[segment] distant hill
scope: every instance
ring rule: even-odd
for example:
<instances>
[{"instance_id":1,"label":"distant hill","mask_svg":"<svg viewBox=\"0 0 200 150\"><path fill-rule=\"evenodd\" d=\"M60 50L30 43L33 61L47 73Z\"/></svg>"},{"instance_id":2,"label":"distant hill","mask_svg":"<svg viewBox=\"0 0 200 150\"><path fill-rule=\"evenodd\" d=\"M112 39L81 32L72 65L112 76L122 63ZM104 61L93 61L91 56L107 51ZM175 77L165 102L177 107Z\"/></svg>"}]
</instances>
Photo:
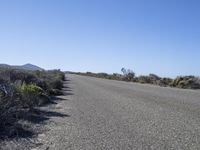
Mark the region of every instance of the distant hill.
<instances>
[{"instance_id":1,"label":"distant hill","mask_svg":"<svg viewBox=\"0 0 200 150\"><path fill-rule=\"evenodd\" d=\"M3 68L11 68L11 66L6 64L0 64L0 67Z\"/></svg>"},{"instance_id":2,"label":"distant hill","mask_svg":"<svg viewBox=\"0 0 200 150\"><path fill-rule=\"evenodd\" d=\"M32 71L38 70L40 71L44 70L44 69L32 64L28 64L30 63L20 66L22 69L29 70L34 70Z\"/></svg>"},{"instance_id":3,"label":"distant hill","mask_svg":"<svg viewBox=\"0 0 200 150\"><path fill-rule=\"evenodd\" d=\"M16 66L4 64L0 64L1 69L2 68L15 69L21 69L34 71L39 70L40 71L44 70L44 69L32 64L29 63L21 66Z\"/></svg>"}]
</instances>

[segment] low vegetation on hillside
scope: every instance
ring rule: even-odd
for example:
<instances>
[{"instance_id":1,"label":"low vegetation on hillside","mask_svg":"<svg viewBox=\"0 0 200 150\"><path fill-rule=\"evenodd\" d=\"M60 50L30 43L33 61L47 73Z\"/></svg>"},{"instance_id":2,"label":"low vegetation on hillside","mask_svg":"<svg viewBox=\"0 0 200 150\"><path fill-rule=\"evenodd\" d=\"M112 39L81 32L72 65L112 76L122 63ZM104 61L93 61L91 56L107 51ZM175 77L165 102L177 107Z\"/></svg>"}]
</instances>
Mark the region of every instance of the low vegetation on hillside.
<instances>
[{"instance_id":1,"label":"low vegetation on hillside","mask_svg":"<svg viewBox=\"0 0 200 150\"><path fill-rule=\"evenodd\" d=\"M64 73L59 70L45 71L29 71L17 69L10 69L0 68L0 135L2 135L6 132L15 131L14 129L18 121L21 117L23 111L32 111L36 107L40 106L49 102L52 95L58 95L62 94L61 90L63 86L63 82L65 78Z\"/></svg>"},{"instance_id":2,"label":"low vegetation on hillside","mask_svg":"<svg viewBox=\"0 0 200 150\"><path fill-rule=\"evenodd\" d=\"M82 73L76 73L76 74L88 76L102 78L107 79L124 81L135 82L145 84L150 84L157 85L165 87L169 86L170 87L174 87L188 89L200 89L200 79L199 77L191 76L179 76L174 79L169 78L165 78L159 77L160 76L154 74L150 74L146 76L142 75L137 77L133 71L129 69L122 68L121 70L122 74L118 74L116 73L112 74L102 73L94 73L90 72Z\"/></svg>"},{"instance_id":3,"label":"low vegetation on hillside","mask_svg":"<svg viewBox=\"0 0 200 150\"><path fill-rule=\"evenodd\" d=\"M193 76L180 76L178 77L172 81L170 85L174 87L183 88L196 89L200 89L200 78Z\"/></svg>"}]
</instances>

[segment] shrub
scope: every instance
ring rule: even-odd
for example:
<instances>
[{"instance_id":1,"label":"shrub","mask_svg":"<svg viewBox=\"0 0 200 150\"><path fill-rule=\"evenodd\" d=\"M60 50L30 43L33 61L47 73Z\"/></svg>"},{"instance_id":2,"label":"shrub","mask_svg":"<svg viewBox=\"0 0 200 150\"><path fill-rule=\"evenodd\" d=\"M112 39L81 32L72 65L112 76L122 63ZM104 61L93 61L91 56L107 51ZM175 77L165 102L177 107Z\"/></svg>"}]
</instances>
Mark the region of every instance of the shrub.
<instances>
[{"instance_id":1,"label":"shrub","mask_svg":"<svg viewBox=\"0 0 200 150\"><path fill-rule=\"evenodd\" d=\"M158 81L158 85L166 87L166 86L170 86L173 80L170 78L162 78Z\"/></svg>"},{"instance_id":2,"label":"shrub","mask_svg":"<svg viewBox=\"0 0 200 150\"><path fill-rule=\"evenodd\" d=\"M159 82L161 79L162 78L157 75L153 74L149 74L149 79L151 84L155 84L155 85L159 84Z\"/></svg>"},{"instance_id":3,"label":"shrub","mask_svg":"<svg viewBox=\"0 0 200 150\"><path fill-rule=\"evenodd\" d=\"M55 89L53 89L50 91L50 95L63 95L63 92L61 90Z\"/></svg>"},{"instance_id":4,"label":"shrub","mask_svg":"<svg viewBox=\"0 0 200 150\"><path fill-rule=\"evenodd\" d=\"M134 81L135 75L135 74L132 70L123 68L121 70L124 76L123 79L125 81Z\"/></svg>"},{"instance_id":5,"label":"shrub","mask_svg":"<svg viewBox=\"0 0 200 150\"><path fill-rule=\"evenodd\" d=\"M109 78L110 74L109 76L107 73L97 73L97 77L102 78Z\"/></svg>"},{"instance_id":6,"label":"shrub","mask_svg":"<svg viewBox=\"0 0 200 150\"><path fill-rule=\"evenodd\" d=\"M33 84L29 84L23 83L23 84L19 86L20 102L22 103L20 103L24 108L28 108L32 109L34 106L38 106L40 103L40 99L41 97L45 97L46 95L42 88L38 87L38 86Z\"/></svg>"},{"instance_id":7,"label":"shrub","mask_svg":"<svg viewBox=\"0 0 200 150\"><path fill-rule=\"evenodd\" d=\"M138 78L138 82L141 83L151 83L151 81L149 77L150 76L139 76Z\"/></svg>"},{"instance_id":8,"label":"shrub","mask_svg":"<svg viewBox=\"0 0 200 150\"><path fill-rule=\"evenodd\" d=\"M199 89L200 87L200 83L198 78L194 76L180 76L176 78L176 80L175 78L171 84L171 86L180 88L195 89Z\"/></svg>"},{"instance_id":9,"label":"shrub","mask_svg":"<svg viewBox=\"0 0 200 150\"><path fill-rule=\"evenodd\" d=\"M16 69L10 69L0 68L0 134L9 131L10 128L14 129L15 125L18 121L21 118L18 116L23 116L25 111L29 111L33 109L35 106L39 106L48 102L49 101L49 97L52 93L54 95L58 95L62 94L61 90L63 82L62 82L65 78L65 74L59 70L47 71L28 71Z\"/></svg>"},{"instance_id":10,"label":"shrub","mask_svg":"<svg viewBox=\"0 0 200 150\"><path fill-rule=\"evenodd\" d=\"M50 82L50 88L52 89L56 89L61 90L63 86L63 81L59 79L56 79Z\"/></svg>"},{"instance_id":11,"label":"shrub","mask_svg":"<svg viewBox=\"0 0 200 150\"><path fill-rule=\"evenodd\" d=\"M11 70L10 73L10 81L12 82L16 82L14 81L20 80L28 84L30 83L34 83L37 82L38 79L37 78L32 72L28 72L20 70Z\"/></svg>"},{"instance_id":12,"label":"shrub","mask_svg":"<svg viewBox=\"0 0 200 150\"><path fill-rule=\"evenodd\" d=\"M19 105L18 102L19 99L17 94L15 86L14 86L10 84L0 84L0 116L0 132L4 130L4 129L7 125L8 124L13 124L15 122L15 118L12 117L15 115L17 110Z\"/></svg>"},{"instance_id":13,"label":"shrub","mask_svg":"<svg viewBox=\"0 0 200 150\"><path fill-rule=\"evenodd\" d=\"M117 73L113 73L112 78L114 80L122 80L123 76L122 75Z\"/></svg>"}]
</instances>

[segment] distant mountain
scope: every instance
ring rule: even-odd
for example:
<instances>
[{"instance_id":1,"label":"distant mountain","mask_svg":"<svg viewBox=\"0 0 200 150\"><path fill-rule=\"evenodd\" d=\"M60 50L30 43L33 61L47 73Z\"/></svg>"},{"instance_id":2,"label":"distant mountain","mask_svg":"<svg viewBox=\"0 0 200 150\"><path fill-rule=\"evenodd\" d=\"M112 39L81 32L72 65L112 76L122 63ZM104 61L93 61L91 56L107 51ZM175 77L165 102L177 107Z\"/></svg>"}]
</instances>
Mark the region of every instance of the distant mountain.
<instances>
[{"instance_id":1,"label":"distant mountain","mask_svg":"<svg viewBox=\"0 0 200 150\"><path fill-rule=\"evenodd\" d=\"M32 64L28 64L30 63L20 66L22 69L29 70L34 70L32 71L38 70L40 71L44 70L44 69Z\"/></svg>"},{"instance_id":2,"label":"distant mountain","mask_svg":"<svg viewBox=\"0 0 200 150\"><path fill-rule=\"evenodd\" d=\"M6 64L0 64L0 67L3 68L11 68L11 66Z\"/></svg>"},{"instance_id":3,"label":"distant mountain","mask_svg":"<svg viewBox=\"0 0 200 150\"><path fill-rule=\"evenodd\" d=\"M2 68L15 69L21 69L34 71L39 70L40 71L44 70L44 69L32 64L29 63L21 66L16 66L4 64L0 64L1 69Z\"/></svg>"}]
</instances>

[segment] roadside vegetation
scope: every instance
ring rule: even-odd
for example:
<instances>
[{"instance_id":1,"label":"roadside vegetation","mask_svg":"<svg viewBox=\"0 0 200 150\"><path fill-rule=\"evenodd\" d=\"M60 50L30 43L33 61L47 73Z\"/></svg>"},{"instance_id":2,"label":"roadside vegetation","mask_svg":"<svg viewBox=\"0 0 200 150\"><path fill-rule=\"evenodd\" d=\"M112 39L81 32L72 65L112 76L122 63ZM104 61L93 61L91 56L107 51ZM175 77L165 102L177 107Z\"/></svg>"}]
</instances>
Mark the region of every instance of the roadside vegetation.
<instances>
[{"instance_id":1,"label":"roadside vegetation","mask_svg":"<svg viewBox=\"0 0 200 150\"><path fill-rule=\"evenodd\" d=\"M17 69L10 69L0 68L0 138L18 135L16 128L19 128L19 122L25 115L28 112L34 111L35 108L41 106L50 102L53 95L61 95L62 93L63 82L65 78L64 73L59 70L45 71L29 71Z\"/></svg>"},{"instance_id":2,"label":"roadside vegetation","mask_svg":"<svg viewBox=\"0 0 200 150\"><path fill-rule=\"evenodd\" d=\"M155 74L150 74L147 76L143 75L139 76L136 76L134 72L132 70L123 68L121 70L122 74L115 73L111 74L103 73L95 73L89 72L83 73L79 72L74 74L77 74L87 76L95 77L100 78L115 80L131 82L135 82L143 84L151 84L160 86L165 87L172 87L188 89L200 89L200 79L199 77L191 76L179 76L174 79L168 78L162 78Z\"/></svg>"}]
</instances>

